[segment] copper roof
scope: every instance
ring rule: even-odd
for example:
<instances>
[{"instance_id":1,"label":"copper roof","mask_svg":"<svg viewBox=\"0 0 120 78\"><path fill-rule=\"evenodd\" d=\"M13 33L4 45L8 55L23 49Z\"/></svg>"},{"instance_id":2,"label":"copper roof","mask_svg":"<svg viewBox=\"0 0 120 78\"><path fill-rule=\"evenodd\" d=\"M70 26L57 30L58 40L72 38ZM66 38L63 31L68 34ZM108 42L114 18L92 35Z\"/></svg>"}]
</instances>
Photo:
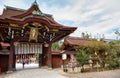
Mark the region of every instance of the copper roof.
<instances>
[{"instance_id":1,"label":"copper roof","mask_svg":"<svg viewBox=\"0 0 120 78\"><path fill-rule=\"evenodd\" d=\"M9 18L15 15L18 15L23 13L24 11L19 10L15 10L11 8L12 9L7 8L9 9L5 9L4 8L3 13L4 14L0 15L0 18Z\"/></svg>"},{"instance_id":2,"label":"copper roof","mask_svg":"<svg viewBox=\"0 0 120 78\"><path fill-rule=\"evenodd\" d=\"M63 44L61 48L61 50L64 50L67 46L67 48L71 46L71 47L76 46L83 46L87 44L96 43L101 43L102 41L98 41L94 39L93 40L85 39L78 37L69 37L69 36L65 38ZM104 43L105 42L103 42L103 43Z\"/></svg>"},{"instance_id":3,"label":"copper roof","mask_svg":"<svg viewBox=\"0 0 120 78\"><path fill-rule=\"evenodd\" d=\"M62 53L59 49L58 51L52 51L52 55L62 55ZM74 51L69 51L65 50L64 54L65 53L68 55L72 54L76 54L76 52Z\"/></svg>"},{"instance_id":4,"label":"copper roof","mask_svg":"<svg viewBox=\"0 0 120 78\"><path fill-rule=\"evenodd\" d=\"M64 44L67 45L67 44L70 45L81 45L85 44L89 42L89 40L77 37L66 37L64 40Z\"/></svg>"}]
</instances>

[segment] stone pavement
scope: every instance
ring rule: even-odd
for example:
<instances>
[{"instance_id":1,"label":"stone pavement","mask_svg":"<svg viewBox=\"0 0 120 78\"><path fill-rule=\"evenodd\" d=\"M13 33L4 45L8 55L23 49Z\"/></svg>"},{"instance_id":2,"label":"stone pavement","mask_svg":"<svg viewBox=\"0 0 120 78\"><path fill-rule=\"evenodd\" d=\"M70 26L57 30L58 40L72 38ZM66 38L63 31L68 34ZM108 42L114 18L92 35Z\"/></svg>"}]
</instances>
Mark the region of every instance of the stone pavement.
<instances>
[{"instance_id":1,"label":"stone pavement","mask_svg":"<svg viewBox=\"0 0 120 78\"><path fill-rule=\"evenodd\" d=\"M120 69L116 70L111 70L107 71L95 72L89 72L85 73L71 74L66 74L65 76L69 77L70 78L120 78Z\"/></svg>"},{"instance_id":2,"label":"stone pavement","mask_svg":"<svg viewBox=\"0 0 120 78\"><path fill-rule=\"evenodd\" d=\"M116 70L112 70L99 72L94 72L80 73L74 74L61 72L63 71L60 69L53 69L53 70L41 68L40 69L36 68L38 69L27 69L16 71L11 74L7 74L5 75L4 73L3 77L2 76L1 74L0 78L115 78L120 78L120 69Z\"/></svg>"},{"instance_id":3,"label":"stone pavement","mask_svg":"<svg viewBox=\"0 0 120 78\"><path fill-rule=\"evenodd\" d=\"M5 77L3 78L69 78L67 77L66 77L62 75L61 75L57 72L52 70L46 69L25 69L27 70L22 70L14 72L15 73L5 75Z\"/></svg>"},{"instance_id":4,"label":"stone pavement","mask_svg":"<svg viewBox=\"0 0 120 78\"><path fill-rule=\"evenodd\" d=\"M5 78L2 76L0 76L0 78Z\"/></svg>"}]
</instances>

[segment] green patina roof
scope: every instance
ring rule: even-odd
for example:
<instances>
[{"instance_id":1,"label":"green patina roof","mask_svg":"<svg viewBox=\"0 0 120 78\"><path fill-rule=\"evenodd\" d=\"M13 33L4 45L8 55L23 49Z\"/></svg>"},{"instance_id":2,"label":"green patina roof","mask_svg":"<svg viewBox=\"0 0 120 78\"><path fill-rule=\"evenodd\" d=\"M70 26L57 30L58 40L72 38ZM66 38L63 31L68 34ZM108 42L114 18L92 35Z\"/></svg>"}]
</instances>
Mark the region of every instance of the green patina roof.
<instances>
[{"instance_id":1,"label":"green patina roof","mask_svg":"<svg viewBox=\"0 0 120 78\"><path fill-rule=\"evenodd\" d=\"M53 16L50 14L42 13L41 10L36 10L38 11L33 11L32 13L33 15L44 16ZM24 9L22 9L9 6L4 5L6 10L10 9L14 10L23 11L27 11ZM39 8L37 3L36 0L32 3L32 4L31 8L34 4L35 5Z\"/></svg>"},{"instance_id":2,"label":"green patina roof","mask_svg":"<svg viewBox=\"0 0 120 78\"><path fill-rule=\"evenodd\" d=\"M50 14L42 13L41 10L37 10L39 11L33 11L32 14L40 16L53 16ZM36 5L39 9L38 4L36 0L32 3L32 7L34 5Z\"/></svg>"},{"instance_id":3,"label":"green patina roof","mask_svg":"<svg viewBox=\"0 0 120 78\"><path fill-rule=\"evenodd\" d=\"M43 13L40 11L33 11L32 13L33 15L44 16L52 16L52 15L44 13Z\"/></svg>"},{"instance_id":4,"label":"green patina roof","mask_svg":"<svg viewBox=\"0 0 120 78\"><path fill-rule=\"evenodd\" d=\"M38 6L37 2L36 1L36 0L31 4L33 5L37 5Z\"/></svg>"},{"instance_id":5,"label":"green patina roof","mask_svg":"<svg viewBox=\"0 0 120 78\"><path fill-rule=\"evenodd\" d=\"M22 9L9 6L4 5L6 10L10 9L14 10L25 11L27 10L23 9Z\"/></svg>"},{"instance_id":6,"label":"green patina roof","mask_svg":"<svg viewBox=\"0 0 120 78\"><path fill-rule=\"evenodd\" d=\"M42 13L47 16L53 16L50 14Z\"/></svg>"}]
</instances>

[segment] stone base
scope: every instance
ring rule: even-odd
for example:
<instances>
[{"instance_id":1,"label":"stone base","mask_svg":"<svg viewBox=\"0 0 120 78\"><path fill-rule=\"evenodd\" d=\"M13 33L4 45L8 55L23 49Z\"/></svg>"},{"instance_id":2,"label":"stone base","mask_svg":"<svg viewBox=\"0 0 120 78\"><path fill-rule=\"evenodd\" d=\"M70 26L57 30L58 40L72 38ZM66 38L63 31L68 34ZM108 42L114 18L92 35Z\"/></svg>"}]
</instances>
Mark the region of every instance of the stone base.
<instances>
[{"instance_id":1,"label":"stone base","mask_svg":"<svg viewBox=\"0 0 120 78\"><path fill-rule=\"evenodd\" d=\"M47 68L48 70L52 70L52 68Z\"/></svg>"},{"instance_id":2,"label":"stone base","mask_svg":"<svg viewBox=\"0 0 120 78\"><path fill-rule=\"evenodd\" d=\"M13 71L8 71L5 73L9 74L13 73Z\"/></svg>"}]
</instances>

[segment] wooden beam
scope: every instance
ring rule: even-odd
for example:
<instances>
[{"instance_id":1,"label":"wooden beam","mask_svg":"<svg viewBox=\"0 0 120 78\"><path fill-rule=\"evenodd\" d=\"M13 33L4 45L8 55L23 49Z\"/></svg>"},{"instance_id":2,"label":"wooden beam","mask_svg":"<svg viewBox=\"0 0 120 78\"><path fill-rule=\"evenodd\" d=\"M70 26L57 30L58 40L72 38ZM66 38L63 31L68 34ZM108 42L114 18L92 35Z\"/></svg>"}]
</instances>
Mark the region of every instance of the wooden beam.
<instances>
[{"instance_id":1,"label":"wooden beam","mask_svg":"<svg viewBox=\"0 0 120 78\"><path fill-rule=\"evenodd\" d=\"M69 34L66 33L62 33L57 35L51 40L51 43L55 42L59 40L60 40L67 35Z\"/></svg>"}]
</instances>

